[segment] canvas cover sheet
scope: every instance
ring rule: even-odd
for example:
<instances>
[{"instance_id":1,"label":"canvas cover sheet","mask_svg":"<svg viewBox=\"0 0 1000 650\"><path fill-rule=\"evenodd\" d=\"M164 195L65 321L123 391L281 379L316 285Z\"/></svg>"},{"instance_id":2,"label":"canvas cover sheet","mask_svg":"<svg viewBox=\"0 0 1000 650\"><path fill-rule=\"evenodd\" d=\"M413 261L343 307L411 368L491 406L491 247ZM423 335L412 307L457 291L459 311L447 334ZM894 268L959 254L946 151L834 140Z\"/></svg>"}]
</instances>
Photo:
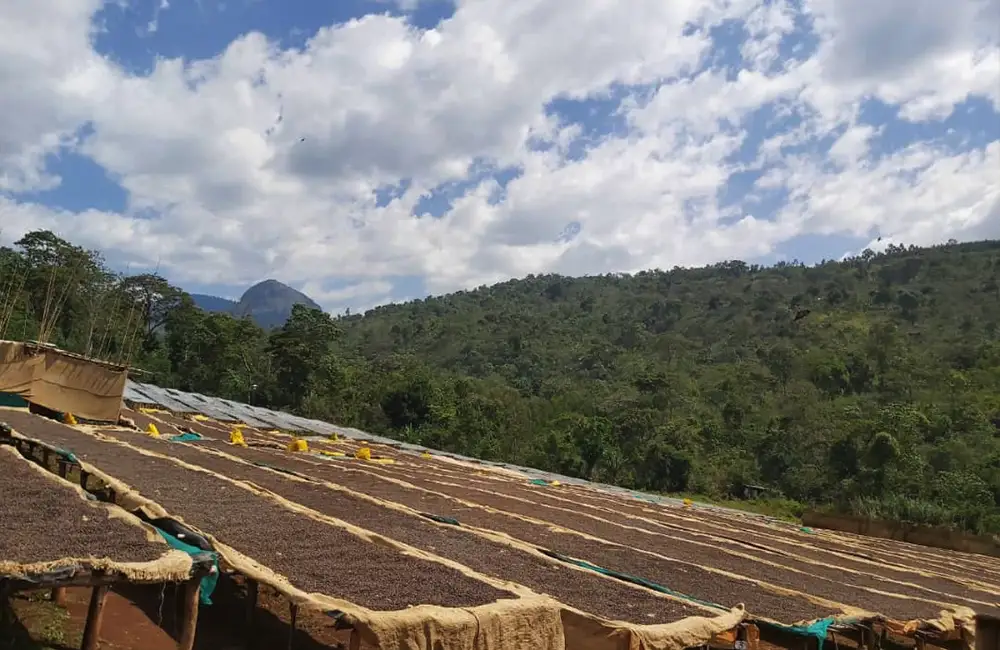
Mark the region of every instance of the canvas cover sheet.
<instances>
[{"instance_id":1,"label":"canvas cover sheet","mask_svg":"<svg viewBox=\"0 0 1000 650\"><path fill-rule=\"evenodd\" d=\"M12 341L0 341L0 392L16 394L26 400L56 411L70 413L77 417L94 420L116 422L119 416L127 375L127 371L58 350Z\"/></svg>"}]
</instances>

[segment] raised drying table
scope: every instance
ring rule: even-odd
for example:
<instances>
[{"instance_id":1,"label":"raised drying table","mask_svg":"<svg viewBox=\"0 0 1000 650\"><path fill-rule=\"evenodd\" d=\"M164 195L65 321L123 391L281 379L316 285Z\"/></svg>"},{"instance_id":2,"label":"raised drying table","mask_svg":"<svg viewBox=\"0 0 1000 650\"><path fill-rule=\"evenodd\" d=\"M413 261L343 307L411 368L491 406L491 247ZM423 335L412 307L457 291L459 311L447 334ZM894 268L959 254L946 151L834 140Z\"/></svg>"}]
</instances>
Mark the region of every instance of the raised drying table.
<instances>
[{"instance_id":1,"label":"raised drying table","mask_svg":"<svg viewBox=\"0 0 1000 650\"><path fill-rule=\"evenodd\" d=\"M92 650L97 647L104 601L109 587L121 583L144 584L185 583L188 599L197 599L199 579L215 570L210 555L192 555L171 549L154 530L120 508L88 499L82 490L27 460L12 445L0 445L0 517L0 606L7 617L9 596L18 592L51 588L55 602L60 603L65 589L71 586L91 587L93 591L83 638L82 650ZM178 642L181 650L190 650L194 639L196 611L186 621Z\"/></svg>"}]
</instances>

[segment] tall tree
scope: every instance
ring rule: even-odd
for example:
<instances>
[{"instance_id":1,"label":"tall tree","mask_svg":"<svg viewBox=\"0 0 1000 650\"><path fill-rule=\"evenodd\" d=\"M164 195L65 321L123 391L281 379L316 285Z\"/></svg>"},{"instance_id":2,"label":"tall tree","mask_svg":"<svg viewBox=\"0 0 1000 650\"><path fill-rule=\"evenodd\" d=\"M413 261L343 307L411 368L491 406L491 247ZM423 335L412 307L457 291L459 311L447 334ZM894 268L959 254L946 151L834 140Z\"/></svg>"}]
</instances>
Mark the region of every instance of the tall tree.
<instances>
[{"instance_id":1,"label":"tall tree","mask_svg":"<svg viewBox=\"0 0 1000 650\"><path fill-rule=\"evenodd\" d=\"M319 310L296 304L288 321L271 335L268 350L272 357L277 387L275 397L281 404L294 408L300 406L310 389L314 373L321 367L339 331L339 327L329 315Z\"/></svg>"}]
</instances>

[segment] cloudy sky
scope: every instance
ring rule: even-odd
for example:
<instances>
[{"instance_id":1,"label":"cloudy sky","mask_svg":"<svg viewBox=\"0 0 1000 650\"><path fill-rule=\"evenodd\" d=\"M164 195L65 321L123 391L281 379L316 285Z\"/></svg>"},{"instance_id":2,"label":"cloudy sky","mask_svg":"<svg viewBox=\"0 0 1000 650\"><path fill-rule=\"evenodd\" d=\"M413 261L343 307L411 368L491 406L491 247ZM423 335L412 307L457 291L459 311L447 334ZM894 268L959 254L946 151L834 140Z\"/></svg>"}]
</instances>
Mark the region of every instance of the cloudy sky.
<instances>
[{"instance_id":1,"label":"cloudy sky","mask_svg":"<svg viewBox=\"0 0 1000 650\"><path fill-rule=\"evenodd\" d=\"M862 250L876 239L915 244L1000 236L1000 0L156 0L0 0L0 241L9 242L30 229L49 228L77 243L101 249L119 270L153 267L189 290L237 297L250 283L272 276L304 290L332 311L440 293L543 271L578 274L696 265L733 258L766 263L795 258L811 262Z\"/></svg>"}]
</instances>

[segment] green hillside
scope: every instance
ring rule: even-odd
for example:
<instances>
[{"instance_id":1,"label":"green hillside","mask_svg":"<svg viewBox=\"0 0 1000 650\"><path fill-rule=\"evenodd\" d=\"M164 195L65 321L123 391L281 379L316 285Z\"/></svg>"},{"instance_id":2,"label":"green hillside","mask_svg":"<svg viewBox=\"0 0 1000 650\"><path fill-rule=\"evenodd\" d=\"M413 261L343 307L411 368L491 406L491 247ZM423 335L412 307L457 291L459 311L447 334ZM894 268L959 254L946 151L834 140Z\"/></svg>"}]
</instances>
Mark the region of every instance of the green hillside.
<instances>
[{"instance_id":1,"label":"green hillside","mask_svg":"<svg viewBox=\"0 0 1000 650\"><path fill-rule=\"evenodd\" d=\"M159 383L279 408L474 456L515 462L637 488L725 497L747 484L765 485L800 503L825 504L869 515L951 525L981 532L1000 532L1000 343L1000 242L981 242L924 249L893 247L886 252L812 266L785 263L768 269L731 261L705 268L581 278L538 276L336 319L299 305L283 328L267 333L250 322L200 311L181 293L162 306L168 335L137 337L133 359ZM55 340L80 348L83 320L56 327ZM44 300L26 293L20 326L29 332ZM1 259L26 261L32 254L14 250ZM73 294L96 290L80 285Z\"/></svg>"},{"instance_id":2,"label":"green hillside","mask_svg":"<svg viewBox=\"0 0 1000 650\"><path fill-rule=\"evenodd\" d=\"M775 487L794 499L818 503L833 502L869 514L936 522L950 521L979 530L1000 530L1000 447L995 420L1000 414L1000 347L996 333L1000 317L1000 242L982 242L925 249L893 247L885 253L807 267L796 263L764 268L728 261L708 268L582 278L542 276L382 309L344 321L343 353L377 359L392 354L410 354L437 370L476 377L493 386L517 415L516 446L496 438L492 423L447 435L436 430L415 434L465 452L518 460L625 485L663 490L726 494L749 482ZM483 412L493 421L495 397Z\"/></svg>"}]
</instances>

